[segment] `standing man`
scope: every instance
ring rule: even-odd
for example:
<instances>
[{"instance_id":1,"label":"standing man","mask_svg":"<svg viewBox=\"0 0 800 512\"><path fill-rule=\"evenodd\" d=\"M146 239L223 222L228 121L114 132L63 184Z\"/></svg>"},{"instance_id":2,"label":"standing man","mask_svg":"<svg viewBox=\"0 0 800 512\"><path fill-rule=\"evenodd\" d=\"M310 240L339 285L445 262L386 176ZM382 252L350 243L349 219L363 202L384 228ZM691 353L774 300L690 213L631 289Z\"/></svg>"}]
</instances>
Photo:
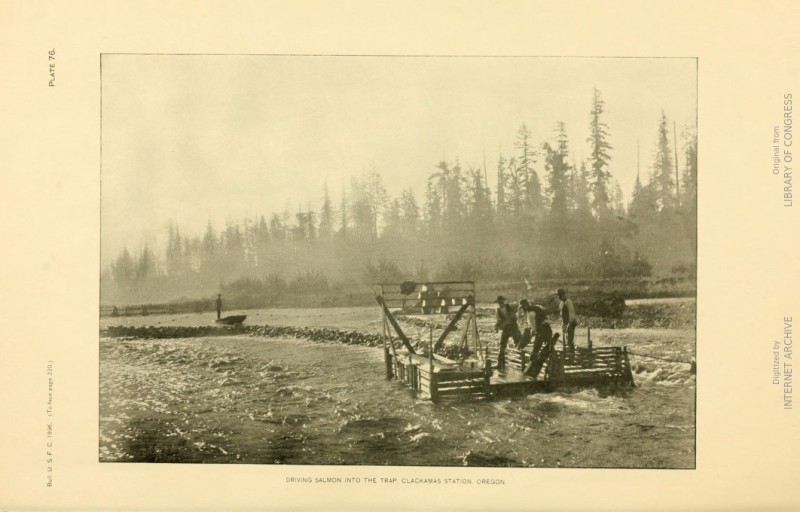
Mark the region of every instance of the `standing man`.
<instances>
[{"instance_id":1,"label":"standing man","mask_svg":"<svg viewBox=\"0 0 800 512\"><path fill-rule=\"evenodd\" d=\"M521 299L517 313L518 319L525 319L526 326L522 331L521 341L518 346L518 348L522 349L529 344L532 339L533 339L535 327L535 319L534 306L531 306L527 299Z\"/></svg>"},{"instance_id":2,"label":"standing man","mask_svg":"<svg viewBox=\"0 0 800 512\"><path fill-rule=\"evenodd\" d=\"M560 288L556 291L560 301L559 304L559 310L562 322L564 340L570 350L574 349L574 335L577 324L577 318L573 302L567 298L566 291L564 288Z\"/></svg>"},{"instance_id":3,"label":"standing man","mask_svg":"<svg viewBox=\"0 0 800 512\"><path fill-rule=\"evenodd\" d=\"M218 294L216 301L217 320L221 318L222 304L221 294Z\"/></svg>"},{"instance_id":4,"label":"standing man","mask_svg":"<svg viewBox=\"0 0 800 512\"><path fill-rule=\"evenodd\" d=\"M525 374L536 379L548 357L552 351L554 342L558 338L553 336L551 327L546 318L546 314L543 308L538 305L534 305L529 308L534 316L535 333L534 344L531 354L530 362L524 370Z\"/></svg>"},{"instance_id":5,"label":"standing man","mask_svg":"<svg viewBox=\"0 0 800 512\"><path fill-rule=\"evenodd\" d=\"M498 356L498 369L502 370L505 369L505 353L509 336L513 339L515 344L519 344L521 336L517 323L516 310L506 303L504 296L498 296L496 300L498 306L496 314L496 318L495 331L501 331L500 342L500 348Z\"/></svg>"},{"instance_id":6,"label":"standing man","mask_svg":"<svg viewBox=\"0 0 800 512\"><path fill-rule=\"evenodd\" d=\"M548 354L552 347L553 333L550 325L547 321L547 317L544 308L538 305L534 305L530 307L533 314L535 334L534 337L534 345L532 351L532 357L536 356L541 351L546 349Z\"/></svg>"}]
</instances>

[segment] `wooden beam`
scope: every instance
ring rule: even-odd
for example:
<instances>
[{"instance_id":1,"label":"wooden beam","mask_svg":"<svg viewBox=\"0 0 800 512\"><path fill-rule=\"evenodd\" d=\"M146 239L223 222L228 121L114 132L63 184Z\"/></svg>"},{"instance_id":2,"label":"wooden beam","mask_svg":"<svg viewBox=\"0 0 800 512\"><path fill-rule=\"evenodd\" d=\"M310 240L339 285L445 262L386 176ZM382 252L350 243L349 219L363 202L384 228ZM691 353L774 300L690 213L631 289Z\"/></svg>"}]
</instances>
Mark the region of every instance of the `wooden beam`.
<instances>
[{"instance_id":1,"label":"wooden beam","mask_svg":"<svg viewBox=\"0 0 800 512\"><path fill-rule=\"evenodd\" d=\"M629 359L627 349L627 347L623 347L622 352L623 350L624 366L623 373L625 381L630 384L631 387L635 387L635 384Z\"/></svg>"},{"instance_id":2,"label":"wooden beam","mask_svg":"<svg viewBox=\"0 0 800 512\"><path fill-rule=\"evenodd\" d=\"M416 353L407 337L403 332L396 320L391 313L385 304L381 296L376 296L375 298L378 303L382 308L387 318L405 347L410 353L414 354Z\"/></svg>"},{"instance_id":3,"label":"wooden beam","mask_svg":"<svg viewBox=\"0 0 800 512\"><path fill-rule=\"evenodd\" d=\"M437 400L437 386L436 375L434 372L434 368L433 363L434 359L433 344L433 325L430 328L430 343L429 347L430 352L429 357L429 364L430 386L430 398L433 403Z\"/></svg>"},{"instance_id":4,"label":"wooden beam","mask_svg":"<svg viewBox=\"0 0 800 512\"><path fill-rule=\"evenodd\" d=\"M434 351L440 350L442 346L445 339L451 331L455 329L455 326L469 306L470 304L466 303L462 304L458 311L439 337L434 345Z\"/></svg>"},{"instance_id":5,"label":"wooden beam","mask_svg":"<svg viewBox=\"0 0 800 512\"><path fill-rule=\"evenodd\" d=\"M384 344L386 344L385 340L388 338L391 351L396 360L397 355L390 329L389 328L389 324L385 312L382 311L382 318L384 334Z\"/></svg>"}]
</instances>

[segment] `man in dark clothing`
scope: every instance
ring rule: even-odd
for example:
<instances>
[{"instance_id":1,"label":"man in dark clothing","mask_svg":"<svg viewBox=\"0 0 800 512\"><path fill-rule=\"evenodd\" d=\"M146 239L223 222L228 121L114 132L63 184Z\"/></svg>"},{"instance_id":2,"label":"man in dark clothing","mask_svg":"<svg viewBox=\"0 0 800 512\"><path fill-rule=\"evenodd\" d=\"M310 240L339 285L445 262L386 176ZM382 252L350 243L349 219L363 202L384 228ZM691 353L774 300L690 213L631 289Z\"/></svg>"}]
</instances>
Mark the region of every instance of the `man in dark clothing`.
<instances>
[{"instance_id":1,"label":"man in dark clothing","mask_svg":"<svg viewBox=\"0 0 800 512\"><path fill-rule=\"evenodd\" d=\"M505 302L504 296L498 296L496 300L498 306L496 314L496 318L495 331L501 331L500 342L500 348L498 356L498 369L505 369L505 355L508 338L511 337L517 345L520 343L521 334L518 327L515 309Z\"/></svg>"},{"instance_id":2,"label":"man in dark clothing","mask_svg":"<svg viewBox=\"0 0 800 512\"><path fill-rule=\"evenodd\" d=\"M535 316L535 331L534 344L532 352L532 356L534 356L540 352L542 348L551 345L551 341L553 336L551 326L546 319L546 314L543 308L539 305L535 305L531 308Z\"/></svg>"},{"instance_id":3,"label":"man in dark clothing","mask_svg":"<svg viewBox=\"0 0 800 512\"><path fill-rule=\"evenodd\" d=\"M541 306L535 305L530 308L534 312L535 318L535 332L534 345L531 354L530 362L525 369L525 374L535 378L541 370L542 366L549 356L553 348L554 340L551 327L547 321L544 309Z\"/></svg>"},{"instance_id":4,"label":"man in dark clothing","mask_svg":"<svg viewBox=\"0 0 800 512\"><path fill-rule=\"evenodd\" d=\"M522 349L528 345L533 338L535 326L533 306L529 303L527 299L521 299L519 306L517 316L525 320L526 325L522 332L521 341L518 346L518 348Z\"/></svg>"},{"instance_id":5,"label":"man in dark clothing","mask_svg":"<svg viewBox=\"0 0 800 512\"><path fill-rule=\"evenodd\" d=\"M218 294L216 301L217 320L221 318L222 304L221 294Z\"/></svg>"}]
</instances>

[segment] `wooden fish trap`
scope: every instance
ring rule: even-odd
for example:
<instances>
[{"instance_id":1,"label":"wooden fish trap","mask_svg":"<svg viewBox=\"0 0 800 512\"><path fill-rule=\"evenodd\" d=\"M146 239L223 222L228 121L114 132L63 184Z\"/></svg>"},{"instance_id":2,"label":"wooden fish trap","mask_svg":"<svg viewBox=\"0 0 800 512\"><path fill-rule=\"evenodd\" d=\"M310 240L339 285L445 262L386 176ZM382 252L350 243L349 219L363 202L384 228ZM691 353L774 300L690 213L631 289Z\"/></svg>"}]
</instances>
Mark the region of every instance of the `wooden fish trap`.
<instances>
[{"instance_id":1,"label":"wooden fish trap","mask_svg":"<svg viewBox=\"0 0 800 512\"><path fill-rule=\"evenodd\" d=\"M553 366L547 378L557 386L615 385L634 385L633 377L626 347L613 347L591 348L576 347L575 349L556 350L558 364Z\"/></svg>"},{"instance_id":2,"label":"wooden fish trap","mask_svg":"<svg viewBox=\"0 0 800 512\"><path fill-rule=\"evenodd\" d=\"M400 349L393 354L387 346L384 353L387 364L387 378L400 380L406 384L421 397L430 399L434 401L453 398L462 398L485 399L491 397L490 382L491 371L487 371L481 368L473 368L468 364L458 363L439 356L432 358L416 354L410 354Z\"/></svg>"},{"instance_id":3,"label":"wooden fish trap","mask_svg":"<svg viewBox=\"0 0 800 512\"><path fill-rule=\"evenodd\" d=\"M551 390L575 386L635 386L628 353L626 347L594 347L591 337L591 329L587 328L585 337L586 347L577 346L573 348L553 346L551 352L544 362L536 379L542 386L523 386L526 390ZM510 347L506 348L506 374L523 375L525 369L531 361L531 346L522 350ZM497 360L499 348L496 344L491 344L486 348L490 359ZM576 342L582 337L576 333ZM500 374L495 380L501 380Z\"/></svg>"},{"instance_id":4,"label":"wooden fish trap","mask_svg":"<svg viewBox=\"0 0 800 512\"><path fill-rule=\"evenodd\" d=\"M508 347L506 351L506 364L503 370L492 369L492 360L497 361L497 346L484 346L480 340L475 309L475 288L473 282L438 282L421 284L407 282L399 284L377 284L376 302L381 306L386 378L403 382L420 397L436 401L454 399L490 399L494 397L548 391L561 387L591 385L626 384L634 385L626 348L616 347L592 348L591 332L587 330L587 347L560 350L553 346L537 376L525 375L524 371L531 358L529 351ZM432 326L426 352L433 355L418 354L393 314L397 311L417 315L454 314L443 331L435 341ZM460 346L468 351L469 357L456 362L436 353L462 318L466 321L461 334ZM402 344L403 348L396 348L394 341L396 337Z\"/></svg>"}]
</instances>

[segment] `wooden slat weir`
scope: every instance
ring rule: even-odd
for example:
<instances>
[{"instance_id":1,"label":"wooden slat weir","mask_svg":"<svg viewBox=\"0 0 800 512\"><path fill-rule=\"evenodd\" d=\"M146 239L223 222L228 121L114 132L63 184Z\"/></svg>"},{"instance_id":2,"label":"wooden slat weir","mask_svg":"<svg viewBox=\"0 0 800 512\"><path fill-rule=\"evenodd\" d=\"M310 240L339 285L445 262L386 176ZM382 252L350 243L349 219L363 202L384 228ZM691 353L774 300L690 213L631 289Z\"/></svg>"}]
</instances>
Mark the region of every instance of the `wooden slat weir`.
<instances>
[{"instance_id":1,"label":"wooden slat weir","mask_svg":"<svg viewBox=\"0 0 800 512\"><path fill-rule=\"evenodd\" d=\"M380 294L375 298L381 307L384 320L384 353L387 378L400 380L420 396L436 401L447 399L490 399L496 396L549 391L561 386L628 385L634 384L626 347L595 347L588 328L585 335L586 346L567 348L557 344L538 353L535 361L531 362L533 345L521 350L512 346L506 348L505 367L501 370L493 370L490 363L497 360L498 348L496 341L488 346L480 344L475 307L475 288L473 282L452 281L422 283L380 284ZM434 342L432 326L429 339L423 342L427 352L433 356L417 354L392 313L398 309L419 314L447 313L453 314L443 332ZM466 326L462 326L460 347L470 349L465 353L477 354L477 359L455 361L434 353L442 346L446 336L454 330L462 316L466 317ZM395 349L390 330L397 333L405 348ZM473 337L474 345L468 345L468 333ZM524 375L528 366L531 375Z\"/></svg>"}]
</instances>

